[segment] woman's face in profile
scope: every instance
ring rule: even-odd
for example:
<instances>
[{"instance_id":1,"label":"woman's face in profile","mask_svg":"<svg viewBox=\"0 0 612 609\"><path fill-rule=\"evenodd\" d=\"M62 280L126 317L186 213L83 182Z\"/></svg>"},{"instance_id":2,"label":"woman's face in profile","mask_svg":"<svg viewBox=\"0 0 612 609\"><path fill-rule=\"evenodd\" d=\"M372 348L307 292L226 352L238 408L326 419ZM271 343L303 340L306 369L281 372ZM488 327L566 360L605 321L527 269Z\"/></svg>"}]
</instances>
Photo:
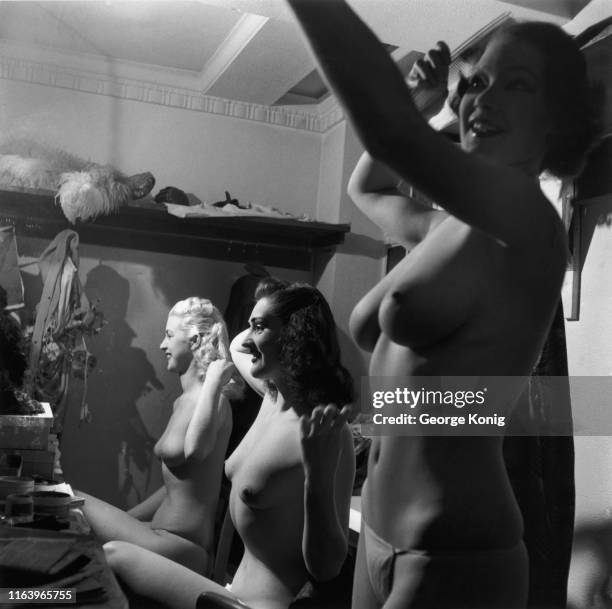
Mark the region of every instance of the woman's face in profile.
<instances>
[{"instance_id":1,"label":"woman's face in profile","mask_svg":"<svg viewBox=\"0 0 612 609\"><path fill-rule=\"evenodd\" d=\"M271 304L268 298L264 297L256 302L249 320L250 330L243 345L252 355L252 364L251 373L254 378L273 380L278 379L281 374L280 361L280 347L279 342L282 323L280 319L273 314Z\"/></svg>"},{"instance_id":2,"label":"woman's face in profile","mask_svg":"<svg viewBox=\"0 0 612 609\"><path fill-rule=\"evenodd\" d=\"M175 315L169 315L165 331L164 338L160 345L160 349L164 352L167 362L167 370L181 374L187 371L193 358L192 345L189 335L182 326L182 321L180 317Z\"/></svg>"},{"instance_id":3,"label":"woman's face in profile","mask_svg":"<svg viewBox=\"0 0 612 609\"><path fill-rule=\"evenodd\" d=\"M540 52L529 44L508 36L502 35L492 40L469 76L467 89L459 106L459 118L462 148L467 152L474 152L503 164L538 173L545 154L547 137L550 132L550 116L544 90L545 62Z\"/></svg>"}]
</instances>

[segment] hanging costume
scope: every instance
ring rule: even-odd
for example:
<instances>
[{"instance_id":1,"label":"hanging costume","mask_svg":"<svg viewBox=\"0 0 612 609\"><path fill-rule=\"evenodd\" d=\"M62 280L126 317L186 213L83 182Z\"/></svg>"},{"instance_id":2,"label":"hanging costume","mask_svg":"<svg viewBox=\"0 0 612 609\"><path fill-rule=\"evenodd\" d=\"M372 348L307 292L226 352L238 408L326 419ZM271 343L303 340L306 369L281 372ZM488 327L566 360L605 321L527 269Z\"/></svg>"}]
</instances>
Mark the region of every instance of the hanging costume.
<instances>
[{"instance_id":1,"label":"hanging costume","mask_svg":"<svg viewBox=\"0 0 612 609\"><path fill-rule=\"evenodd\" d=\"M52 367L42 370L41 365L41 355L47 344L51 343L75 322L75 312L89 310L89 303L82 289L78 275L79 255L78 251L79 239L78 234L71 230L61 231L39 257L39 265L43 286L42 296L37 311L30 352L29 367L32 378L36 381L40 394L39 399L50 402L54 413L56 431L62 431L68 393L68 387L72 365L71 357L64 353L59 354ZM72 350L75 346L69 338L67 347Z\"/></svg>"}]
</instances>

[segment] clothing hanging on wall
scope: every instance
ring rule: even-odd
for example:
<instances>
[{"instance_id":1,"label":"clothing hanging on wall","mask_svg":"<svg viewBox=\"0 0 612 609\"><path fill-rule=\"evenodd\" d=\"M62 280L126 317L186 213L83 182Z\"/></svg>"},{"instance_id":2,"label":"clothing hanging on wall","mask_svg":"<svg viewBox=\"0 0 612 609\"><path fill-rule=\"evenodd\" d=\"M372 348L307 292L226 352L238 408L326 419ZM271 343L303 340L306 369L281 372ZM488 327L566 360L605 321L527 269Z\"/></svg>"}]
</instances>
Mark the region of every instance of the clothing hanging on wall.
<instances>
[{"instance_id":1,"label":"clothing hanging on wall","mask_svg":"<svg viewBox=\"0 0 612 609\"><path fill-rule=\"evenodd\" d=\"M89 309L89 303L82 289L78 275L79 255L78 249L79 237L75 231L65 230L58 234L41 255L38 262L43 283L43 292L37 310L29 357L29 368L32 379L36 379L38 386L38 399L50 402L54 415L54 430L59 433L63 426L69 382L72 366L71 358L61 354L56 359L52 370L41 370L41 353L46 343L52 341L63 333L75 320L75 311Z\"/></svg>"},{"instance_id":2,"label":"clothing hanging on wall","mask_svg":"<svg viewBox=\"0 0 612 609\"><path fill-rule=\"evenodd\" d=\"M18 253L17 249L15 231L13 226L0 226L0 284L6 292L7 298L7 302L6 306L7 310L17 309L23 307L24 301L24 289L18 263Z\"/></svg>"}]
</instances>

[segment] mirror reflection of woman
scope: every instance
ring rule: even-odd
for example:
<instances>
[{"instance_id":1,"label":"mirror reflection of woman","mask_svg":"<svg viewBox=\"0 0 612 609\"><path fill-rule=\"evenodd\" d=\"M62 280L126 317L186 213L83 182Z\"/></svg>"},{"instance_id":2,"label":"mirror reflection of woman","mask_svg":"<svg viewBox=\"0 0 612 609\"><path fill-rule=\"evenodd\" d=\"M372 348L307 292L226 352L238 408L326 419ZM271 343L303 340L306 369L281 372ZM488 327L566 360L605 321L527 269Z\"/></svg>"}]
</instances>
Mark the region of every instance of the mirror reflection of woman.
<instances>
[{"instance_id":1,"label":"mirror reflection of woman","mask_svg":"<svg viewBox=\"0 0 612 609\"><path fill-rule=\"evenodd\" d=\"M557 306L567 258L565 227L539 188L538 177L545 169L560 177L578 172L594 135L584 61L570 37L553 24L511 24L492 37L456 97L461 147L430 127L413 102L411 87L446 88L450 52L443 42L417 63L407 83L376 37L343 0L289 0L329 81L367 149L349 183L349 192L360 209L409 251L405 258L357 303L350 320L352 334L361 347L371 352L371 376L497 376L527 378L536 362ZM523 522L503 463L501 437L380 437L373 440L363 498L363 520L353 591L353 609L461 608L516 609L526 606L528 559L523 542ZM524 385L518 380L495 406L498 415L507 415ZM400 180L414 186L446 211L436 211L406 195Z\"/></svg>"},{"instance_id":2,"label":"mirror reflection of woman","mask_svg":"<svg viewBox=\"0 0 612 609\"><path fill-rule=\"evenodd\" d=\"M355 468L352 435L346 421L349 409L340 407L352 401L352 381L341 363L335 324L329 306L319 291L305 284L291 284L268 278L260 284L248 328L232 341L232 355L236 366L245 379L263 398L257 418L239 445L226 462L226 472L232 483L229 508L234 525L244 544L244 554L230 586L225 588L191 571L129 544L115 544L105 547L110 564L123 582L134 592L158 600L165 606L178 608L194 607L201 592L215 592L231 600L240 600L253 609L286 609L308 580L328 581L339 572L347 554L350 501Z\"/></svg>"},{"instance_id":3,"label":"mirror reflection of woman","mask_svg":"<svg viewBox=\"0 0 612 609\"><path fill-rule=\"evenodd\" d=\"M94 497L78 491L86 499L83 510L97 537L103 542L126 541L148 549L201 572L207 572L211 565L214 519L221 485L223 462L232 426L231 412L228 397L239 393L242 384L230 359L228 336L222 316L208 299L192 297L177 303L169 313L163 341L159 345L167 361L167 369L179 376L182 393L174 402L171 416L165 430L153 449L161 462L164 486L144 501L126 512Z\"/></svg>"}]
</instances>

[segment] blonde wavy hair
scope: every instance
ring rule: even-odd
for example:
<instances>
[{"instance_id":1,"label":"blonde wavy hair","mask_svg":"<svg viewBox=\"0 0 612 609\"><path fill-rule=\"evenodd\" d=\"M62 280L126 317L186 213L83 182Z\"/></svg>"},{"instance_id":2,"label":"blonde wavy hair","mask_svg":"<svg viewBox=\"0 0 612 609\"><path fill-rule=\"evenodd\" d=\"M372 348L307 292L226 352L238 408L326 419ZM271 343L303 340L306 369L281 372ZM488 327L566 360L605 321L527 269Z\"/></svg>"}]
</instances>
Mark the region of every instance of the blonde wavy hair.
<instances>
[{"instance_id":1,"label":"blonde wavy hair","mask_svg":"<svg viewBox=\"0 0 612 609\"><path fill-rule=\"evenodd\" d=\"M229 347L230 342L225 322L220 312L208 299L197 297L190 297L176 303L169 312L169 316L174 316L180 319L183 330L190 333L199 335L202 339L199 347L194 353L194 359L198 368L198 379L204 380L208 367L213 360L221 359L232 362ZM221 391L229 398L236 398L242 395L244 387L244 381L236 371L230 381Z\"/></svg>"}]
</instances>

